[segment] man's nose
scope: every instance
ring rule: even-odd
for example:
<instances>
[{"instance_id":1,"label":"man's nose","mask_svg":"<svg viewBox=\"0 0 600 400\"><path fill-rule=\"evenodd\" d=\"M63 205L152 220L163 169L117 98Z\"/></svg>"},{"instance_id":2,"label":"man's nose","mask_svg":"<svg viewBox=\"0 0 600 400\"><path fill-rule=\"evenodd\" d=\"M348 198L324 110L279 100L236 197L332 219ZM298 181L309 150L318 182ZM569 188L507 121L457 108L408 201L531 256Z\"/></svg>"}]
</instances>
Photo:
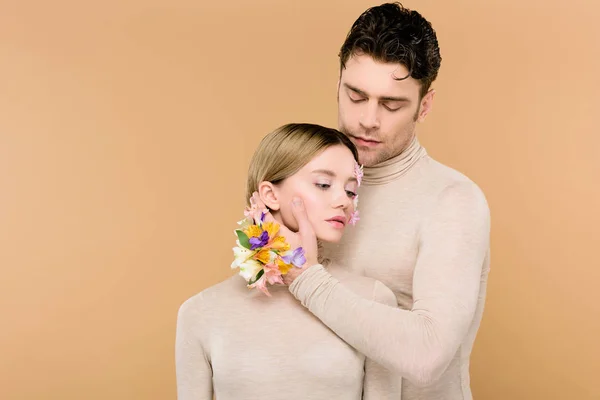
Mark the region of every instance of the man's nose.
<instances>
[{"instance_id":1,"label":"man's nose","mask_svg":"<svg viewBox=\"0 0 600 400\"><path fill-rule=\"evenodd\" d=\"M379 123L378 106L376 102L368 102L365 106L362 113L359 121L362 126L366 129L375 129L379 127Z\"/></svg>"}]
</instances>

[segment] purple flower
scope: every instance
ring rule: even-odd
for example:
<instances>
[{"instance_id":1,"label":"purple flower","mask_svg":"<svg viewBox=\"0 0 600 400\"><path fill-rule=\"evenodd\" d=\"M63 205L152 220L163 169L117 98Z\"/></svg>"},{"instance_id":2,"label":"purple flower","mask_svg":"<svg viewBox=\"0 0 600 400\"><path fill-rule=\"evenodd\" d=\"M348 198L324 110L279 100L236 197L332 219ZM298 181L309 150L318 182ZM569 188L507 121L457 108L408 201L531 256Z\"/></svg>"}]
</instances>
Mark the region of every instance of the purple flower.
<instances>
[{"instance_id":1,"label":"purple flower","mask_svg":"<svg viewBox=\"0 0 600 400\"><path fill-rule=\"evenodd\" d=\"M265 246L268 243L269 239L268 233L267 231L263 231L260 237L253 237L249 239L249 242L251 246L251 250L255 250L257 248Z\"/></svg>"},{"instance_id":2,"label":"purple flower","mask_svg":"<svg viewBox=\"0 0 600 400\"><path fill-rule=\"evenodd\" d=\"M282 256L283 261L287 264L292 264L296 266L297 267L301 267L306 263L306 259L304 255L304 251L302 247L299 247L294 250L290 253L288 255Z\"/></svg>"}]
</instances>

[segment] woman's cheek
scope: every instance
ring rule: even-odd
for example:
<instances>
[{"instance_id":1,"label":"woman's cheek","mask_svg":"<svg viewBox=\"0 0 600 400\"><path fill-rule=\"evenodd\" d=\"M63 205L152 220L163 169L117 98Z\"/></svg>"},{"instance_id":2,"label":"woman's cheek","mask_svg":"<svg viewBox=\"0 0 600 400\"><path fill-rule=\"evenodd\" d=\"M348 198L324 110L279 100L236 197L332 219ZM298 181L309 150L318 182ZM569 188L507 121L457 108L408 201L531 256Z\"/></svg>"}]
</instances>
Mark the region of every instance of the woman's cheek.
<instances>
[{"instance_id":1,"label":"woman's cheek","mask_svg":"<svg viewBox=\"0 0 600 400\"><path fill-rule=\"evenodd\" d=\"M314 193L305 193L302 197L305 206L306 214L310 223L315 227L315 226L319 221L321 217L323 206L323 202L318 195L319 194L315 195Z\"/></svg>"}]
</instances>

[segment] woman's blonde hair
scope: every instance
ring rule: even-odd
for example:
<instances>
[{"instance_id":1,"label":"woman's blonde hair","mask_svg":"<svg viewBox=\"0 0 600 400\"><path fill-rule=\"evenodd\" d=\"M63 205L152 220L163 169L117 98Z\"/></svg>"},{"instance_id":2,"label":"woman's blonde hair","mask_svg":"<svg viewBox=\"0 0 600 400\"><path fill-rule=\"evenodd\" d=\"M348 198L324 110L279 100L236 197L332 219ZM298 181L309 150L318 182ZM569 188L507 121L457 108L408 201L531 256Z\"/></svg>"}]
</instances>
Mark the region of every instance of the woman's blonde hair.
<instances>
[{"instance_id":1,"label":"woman's blonde hair","mask_svg":"<svg viewBox=\"0 0 600 400\"><path fill-rule=\"evenodd\" d=\"M335 129L307 123L291 123L282 126L267 135L262 139L251 160L248 173L246 196L247 203L253 193L258 190L258 186L261 182L266 181L277 184L293 175L308 163L317 155L329 147L337 145L346 146L352 153L358 163L358 152L353 143L342 133Z\"/></svg>"}]
</instances>

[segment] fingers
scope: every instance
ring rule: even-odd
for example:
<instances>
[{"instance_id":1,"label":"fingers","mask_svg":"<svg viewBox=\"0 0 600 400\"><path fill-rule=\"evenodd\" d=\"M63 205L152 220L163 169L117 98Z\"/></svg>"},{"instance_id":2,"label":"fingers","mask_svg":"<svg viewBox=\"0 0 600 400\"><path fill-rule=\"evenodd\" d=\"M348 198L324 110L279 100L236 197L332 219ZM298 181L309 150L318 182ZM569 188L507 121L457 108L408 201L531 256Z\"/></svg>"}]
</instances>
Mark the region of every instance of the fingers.
<instances>
[{"instance_id":1,"label":"fingers","mask_svg":"<svg viewBox=\"0 0 600 400\"><path fill-rule=\"evenodd\" d=\"M298 224L300 240L305 251L306 262L305 266L315 265L318 261L318 251L317 238L312 225L309 220L302 200L294 197L292 205L292 212Z\"/></svg>"},{"instance_id":2,"label":"fingers","mask_svg":"<svg viewBox=\"0 0 600 400\"><path fill-rule=\"evenodd\" d=\"M313 236L313 230L312 226L309 221L306 212L302 199L295 197L292 203L292 213L297 222L300 235L306 235Z\"/></svg>"}]
</instances>

